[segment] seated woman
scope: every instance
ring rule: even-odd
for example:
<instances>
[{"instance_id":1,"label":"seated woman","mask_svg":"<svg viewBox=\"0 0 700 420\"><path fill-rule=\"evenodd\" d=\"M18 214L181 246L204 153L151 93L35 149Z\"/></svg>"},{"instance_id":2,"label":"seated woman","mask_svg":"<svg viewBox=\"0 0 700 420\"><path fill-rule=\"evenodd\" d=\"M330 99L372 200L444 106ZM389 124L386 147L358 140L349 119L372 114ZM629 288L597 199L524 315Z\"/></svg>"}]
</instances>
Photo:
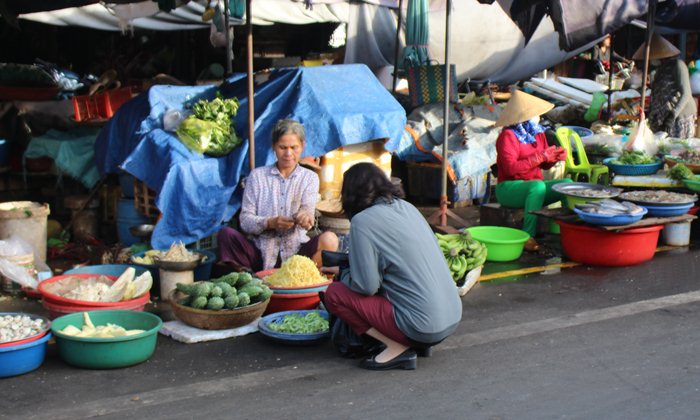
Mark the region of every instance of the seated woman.
<instances>
[{"instance_id":1,"label":"seated woman","mask_svg":"<svg viewBox=\"0 0 700 420\"><path fill-rule=\"evenodd\" d=\"M323 297L325 308L345 322L359 335L368 335L387 346L384 350L362 362L361 366L368 369L381 370L397 368L416 369L416 349L426 356L430 347L442 341L456 330L462 314L462 306L444 256L428 223L416 208L401 198L401 193L378 167L370 163L358 163L345 172L342 188L342 202L345 213L351 220L349 266L340 270L339 280L329 286Z\"/></svg>"},{"instance_id":2,"label":"seated woman","mask_svg":"<svg viewBox=\"0 0 700 420\"><path fill-rule=\"evenodd\" d=\"M525 213L524 217L523 228L531 237L525 245L527 251L535 251L540 248L534 238L537 230L537 216L529 212L540 209L544 206L561 200L562 196L551 189L554 184L562 182L570 182L570 179L544 181L542 169L550 169L556 162L565 160L567 151L557 146L548 146L543 127L538 124L539 116L553 108L553 104L520 91L514 91L511 98L502 112L495 126L503 127L496 144L497 153L498 183L496 187L496 198L501 205L508 208L524 208Z\"/></svg>"},{"instance_id":3,"label":"seated woman","mask_svg":"<svg viewBox=\"0 0 700 420\"><path fill-rule=\"evenodd\" d=\"M651 101L648 116L650 128L655 132L664 131L671 137L684 139L694 137L696 129L697 108L690 84L690 78L687 66L683 61L678 58L681 51L660 35L654 34L650 44L650 56L651 64L655 71L651 86ZM645 42L635 53L633 57L639 60L644 60Z\"/></svg>"},{"instance_id":4,"label":"seated woman","mask_svg":"<svg viewBox=\"0 0 700 420\"><path fill-rule=\"evenodd\" d=\"M305 146L305 131L303 126L295 121L286 119L278 121L272 132L272 147L277 159L275 164L254 169L247 178L239 221L243 233L229 227L223 228L218 235L218 245L220 253L220 262L237 270L246 269L257 271L278 267L285 260L293 255L298 254L309 257L320 267L322 250L336 251L340 242L334 232L325 232L309 240L307 232L314 224L315 209L319 190L319 179L316 173L299 165L299 161Z\"/></svg>"}]
</instances>

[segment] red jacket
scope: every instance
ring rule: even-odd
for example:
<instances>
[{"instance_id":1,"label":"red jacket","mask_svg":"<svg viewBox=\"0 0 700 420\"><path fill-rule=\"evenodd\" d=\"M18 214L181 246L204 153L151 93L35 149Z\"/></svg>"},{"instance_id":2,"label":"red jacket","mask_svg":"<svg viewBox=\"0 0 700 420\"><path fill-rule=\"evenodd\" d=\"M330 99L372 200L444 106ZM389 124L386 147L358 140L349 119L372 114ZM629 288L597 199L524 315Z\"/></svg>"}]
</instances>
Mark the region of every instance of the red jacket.
<instances>
[{"instance_id":1,"label":"red jacket","mask_svg":"<svg viewBox=\"0 0 700 420\"><path fill-rule=\"evenodd\" d=\"M537 153L542 153L548 146L545 134L541 133L535 136L536 142L532 144L524 144L519 141L511 129L504 128L498 137L496 145L497 153L498 178L499 182L514 180L544 180L541 169L548 169L552 167L553 163L544 163L533 167L529 158Z\"/></svg>"}]
</instances>

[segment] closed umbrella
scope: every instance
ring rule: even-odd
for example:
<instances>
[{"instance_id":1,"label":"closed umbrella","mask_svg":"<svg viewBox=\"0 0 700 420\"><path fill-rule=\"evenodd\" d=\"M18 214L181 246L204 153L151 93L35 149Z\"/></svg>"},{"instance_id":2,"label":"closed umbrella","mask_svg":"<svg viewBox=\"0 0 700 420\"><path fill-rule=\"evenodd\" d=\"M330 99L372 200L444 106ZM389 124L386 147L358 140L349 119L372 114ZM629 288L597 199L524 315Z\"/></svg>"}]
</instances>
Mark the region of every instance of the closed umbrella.
<instances>
[{"instance_id":1,"label":"closed umbrella","mask_svg":"<svg viewBox=\"0 0 700 420\"><path fill-rule=\"evenodd\" d=\"M397 67L412 67L422 65L429 61L429 54L428 49L429 37L428 10L429 12L428 0L409 0L407 9L405 42L406 46L403 51L401 63L397 63Z\"/></svg>"}]
</instances>

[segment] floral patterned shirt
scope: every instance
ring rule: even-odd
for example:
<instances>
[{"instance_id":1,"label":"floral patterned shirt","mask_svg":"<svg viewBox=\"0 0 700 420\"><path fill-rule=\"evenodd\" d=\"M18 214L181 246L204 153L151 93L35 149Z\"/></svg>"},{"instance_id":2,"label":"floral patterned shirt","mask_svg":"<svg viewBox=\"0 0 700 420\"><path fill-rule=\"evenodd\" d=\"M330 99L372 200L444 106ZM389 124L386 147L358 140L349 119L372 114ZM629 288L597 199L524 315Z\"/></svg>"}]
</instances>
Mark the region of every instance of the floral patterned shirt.
<instances>
[{"instance_id":1,"label":"floral patterned shirt","mask_svg":"<svg viewBox=\"0 0 700 420\"><path fill-rule=\"evenodd\" d=\"M304 211L314 215L319 189L319 179L317 173L297 165L286 180L281 174L275 164L271 165L254 169L247 178L243 197L241 214L239 219L242 231L248 234L261 252L263 261L263 270L274 268L278 260L283 261L297 253L301 245L309 240L306 230L298 225L286 232L280 232L273 230L266 230L266 221L271 217L284 216L292 218L300 211Z\"/></svg>"}]
</instances>

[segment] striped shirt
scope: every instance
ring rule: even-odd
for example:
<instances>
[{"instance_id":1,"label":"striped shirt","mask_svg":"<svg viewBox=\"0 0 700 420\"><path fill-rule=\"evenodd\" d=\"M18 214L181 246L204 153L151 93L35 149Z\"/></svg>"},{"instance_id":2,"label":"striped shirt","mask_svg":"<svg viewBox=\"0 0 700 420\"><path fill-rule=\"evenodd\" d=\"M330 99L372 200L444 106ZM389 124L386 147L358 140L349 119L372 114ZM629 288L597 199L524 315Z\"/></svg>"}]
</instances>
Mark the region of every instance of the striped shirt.
<instances>
[{"instance_id":1,"label":"striped shirt","mask_svg":"<svg viewBox=\"0 0 700 420\"><path fill-rule=\"evenodd\" d=\"M286 179L282 176L275 164L254 169L247 178L244 192L240 217L240 226L243 232L247 233L261 252L263 261L263 270L274 268L279 257L281 262L297 253L301 245L309 240L306 230L298 225L286 232L280 232L273 230L266 230L266 221L271 217L284 216L292 218L300 211L305 211L313 216L318 198L319 186L319 179L316 173L298 165Z\"/></svg>"}]
</instances>

